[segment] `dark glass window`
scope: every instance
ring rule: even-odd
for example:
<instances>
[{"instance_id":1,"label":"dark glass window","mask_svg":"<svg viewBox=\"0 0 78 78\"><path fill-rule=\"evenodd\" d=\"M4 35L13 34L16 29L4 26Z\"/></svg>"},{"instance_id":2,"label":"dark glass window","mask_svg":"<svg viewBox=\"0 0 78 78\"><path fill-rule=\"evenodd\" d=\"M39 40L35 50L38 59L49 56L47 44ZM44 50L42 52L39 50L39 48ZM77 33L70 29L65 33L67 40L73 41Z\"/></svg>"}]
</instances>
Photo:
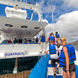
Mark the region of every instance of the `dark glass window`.
<instances>
[{"instance_id":1,"label":"dark glass window","mask_svg":"<svg viewBox=\"0 0 78 78\"><path fill-rule=\"evenodd\" d=\"M9 27L13 27L13 25L9 24L5 24L5 26Z\"/></svg>"}]
</instances>

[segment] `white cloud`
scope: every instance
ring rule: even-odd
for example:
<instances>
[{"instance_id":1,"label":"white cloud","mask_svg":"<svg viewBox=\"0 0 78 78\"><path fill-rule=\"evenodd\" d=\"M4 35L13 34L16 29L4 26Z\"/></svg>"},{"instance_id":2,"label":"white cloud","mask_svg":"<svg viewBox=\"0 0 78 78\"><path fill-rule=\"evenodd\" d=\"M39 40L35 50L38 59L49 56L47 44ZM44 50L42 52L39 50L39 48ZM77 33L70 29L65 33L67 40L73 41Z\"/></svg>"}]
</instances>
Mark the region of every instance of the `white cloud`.
<instances>
[{"instance_id":1,"label":"white cloud","mask_svg":"<svg viewBox=\"0 0 78 78\"><path fill-rule=\"evenodd\" d=\"M59 17L57 21L54 25L55 31L58 31L59 32L61 36L65 36L69 41L72 40L78 40L78 11L72 11L74 12L64 14ZM46 32L52 32L53 28L53 24L48 24L46 27Z\"/></svg>"},{"instance_id":2,"label":"white cloud","mask_svg":"<svg viewBox=\"0 0 78 78\"><path fill-rule=\"evenodd\" d=\"M78 8L78 0L64 0L65 4L66 4L71 7L71 6L75 8Z\"/></svg>"},{"instance_id":3,"label":"white cloud","mask_svg":"<svg viewBox=\"0 0 78 78\"><path fill-rule=\"evenodd\" d=\"M45 6L45 0L41 0L38 4L39 4L39 7L41 10L42 15L43 13L47 13L48 14L53 12L51 11L54 11L56 7L52 5L52 1L50 0L47 1Z\"/></svg>"},{"instance_id":4,"label":"white cloud","mask_svg":"<svg viewBox=\"0 0 78 78\"><path fill-rule=\"evenodd\" d=\"M48 23L48 20L44 19L41 19L41 21Z\"/></svg>"}]
</instances>

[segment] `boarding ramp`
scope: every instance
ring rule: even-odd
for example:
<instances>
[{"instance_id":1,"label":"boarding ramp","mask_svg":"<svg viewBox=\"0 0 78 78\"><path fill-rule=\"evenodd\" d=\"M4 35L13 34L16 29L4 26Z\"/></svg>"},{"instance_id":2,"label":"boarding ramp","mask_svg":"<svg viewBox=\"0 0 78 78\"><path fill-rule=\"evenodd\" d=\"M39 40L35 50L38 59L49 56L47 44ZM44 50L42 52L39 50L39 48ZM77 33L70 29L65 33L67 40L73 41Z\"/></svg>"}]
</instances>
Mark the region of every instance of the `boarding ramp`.
<instances>
[{"instance_id":1,"label":"boarding ramp","mask_svg":"<svg viewBox=\"0 0 78 78\"><path fill-rule=\"evenodd\" d=\"M54 78L53 75L54 74L52 68L51 60L48 61L47 72L47 78ZM63 71L61 65L58 70L59 72L59 74L56 74L56 78L62 78L62 73ZM56 65L57 67L57 64Z\"/></svg>"},{"instance_id":2,"label":"boarding ramp","mask_svg":"<svg viewBox=\"0 0 78 78\"><path fill-rule=\"evenodd\" d=\"M49 55L45 56L47 57L43 56L41 58L35 66L29 76L29 78L55 78L53 76L53 72L51 63L50 56ZM63 71L61 66L59 69L59 74L56 74L56 78L62 78L62 73ZM78 73L77 75L78 71L78 65L76 65L76 78L78 78ZM78 58L78 57L77 56L77 58ZM57 64L56 63L56 65L57 65Z\"/></svg>"},{"instance_id":3,"label":"boarding ramp","mask_svg":"<svg viewBox=\"0 0 78 78\"><path fill-rule=\"evenodd\" d=\"M46 78L47 74L47 68L48 62L50 58L50 56L49 55L45 56L47 57L43 56L41 58L35 66L29 76L29 78Z\"/></svg>"}]
</instances>

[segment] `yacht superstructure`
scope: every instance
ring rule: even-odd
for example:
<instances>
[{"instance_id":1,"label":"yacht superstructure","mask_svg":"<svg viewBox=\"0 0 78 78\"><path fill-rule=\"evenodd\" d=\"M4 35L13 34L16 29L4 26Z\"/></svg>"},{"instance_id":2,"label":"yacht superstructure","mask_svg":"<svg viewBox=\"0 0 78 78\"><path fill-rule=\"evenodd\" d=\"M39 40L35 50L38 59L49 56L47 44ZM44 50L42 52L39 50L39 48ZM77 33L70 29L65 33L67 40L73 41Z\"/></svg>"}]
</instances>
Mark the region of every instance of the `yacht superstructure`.
<instances>
[{"instance_id":1,"label":"yacht superstructure","mask_svg":"<svg viewBox=\"0 0 78 78\"><path fill-rule=\"evenodd\" d=\"M5 6L4 10L5 16L1 15L3 16L0 15L0 60L3 65L5 62L2 62L6 60L6 65L4 68L2 66L1 64L0 66L2 68L4 69L1 69L0 72L2 72L2 74L12 73L16 73L19 72L20 69L17 68L22 67L21 69L24 69L20 71L22 71L26 70L23 67L25 66L23 65L21 63L19 67L18 64L24 61L24 62L27 61L27 65L29 61L30 63L30 59L34 61L35 59L36 58L40 55L41 46L38 44L32 41L33 39L34 41L34 36L35 36L42 30L44 34L45 30L45 26L49 23L45 22L43 22L41 18L40 10L37 4L26 3L28 2L25 0L24 1L23 3L23 0L0 0L0 4ZM33 20L34 14L33 12L36 12L38 16L38 20ZM31 16L29 12L30 18L28 16L27 10L31 10L32 11ZM17 43L13 43L14 38L15 39L17 39L20 41ZM24 40L22 39L25 39L29 41L25 43L24 42L23 44ZM6 43L6 42L8 39L9 43ZM12 66L12 68L8 67L10 65ZM32 63L34 64L30 67L32 67L35 63ZM21 60L19 63L20 58ZM35 61L36 63L37 61L37 60ZM26 66L27 68L28 66L28 65ZM18 57L18 61L17 59ZM8 62L8 66L7 65ZM33 59L34 57L34 60Z\"/></svg>"}]
</instances>

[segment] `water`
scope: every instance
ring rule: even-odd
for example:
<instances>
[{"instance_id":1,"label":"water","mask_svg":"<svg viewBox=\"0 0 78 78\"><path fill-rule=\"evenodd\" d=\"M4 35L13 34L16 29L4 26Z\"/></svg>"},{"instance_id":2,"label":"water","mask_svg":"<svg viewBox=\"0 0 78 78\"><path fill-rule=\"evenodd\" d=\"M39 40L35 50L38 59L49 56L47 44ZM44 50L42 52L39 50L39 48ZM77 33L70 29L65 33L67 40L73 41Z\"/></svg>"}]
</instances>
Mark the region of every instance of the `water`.
<instances>
[{"instance_id":1,"label":"water","mask_svg":"<svg viewBox=\"0 0 78 78\"><path fill-rule=\"evenodd\" d=\"M38 60L38 59L37 55L36 57L30 57L18 58L18 70L16 71L20 72L28 70L30 70L34 67ZM15 64L16 59L14 58L15 59L11 58L13 59L0 59L0 75L13 73L13 71Z\"/></svg>"}]
</instances>

